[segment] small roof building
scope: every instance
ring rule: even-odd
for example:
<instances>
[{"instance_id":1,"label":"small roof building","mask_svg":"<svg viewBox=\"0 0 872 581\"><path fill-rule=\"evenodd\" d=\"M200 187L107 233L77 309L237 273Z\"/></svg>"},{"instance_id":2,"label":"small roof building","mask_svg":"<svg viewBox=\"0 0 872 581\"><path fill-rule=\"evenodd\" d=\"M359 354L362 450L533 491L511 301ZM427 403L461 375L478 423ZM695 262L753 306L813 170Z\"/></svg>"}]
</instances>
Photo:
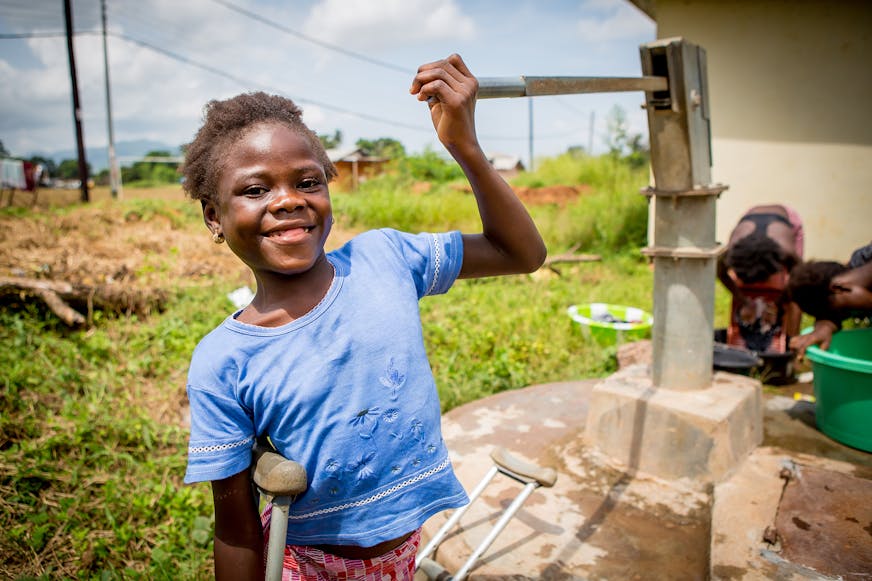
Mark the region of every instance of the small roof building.
<instances>
[{"instance_id":1,"label":"small roof building","mask_svg":"<svg viewBox=\"0 0 872 581\"><path fill-rule=\"evenodd\" d=\"M514 177L524 170L524 166L519 156L499 153L487 154L488 160L501 176L507 179Z\"/></svg>"},{"instance_id":2,"label":"small roof building","mask_svg":"<svg viewBox=\"0 0 872 581\"><path fill-rule=\"evenodd\" d=\"M367 179L383 172L385 166L390 160L386 158L369 156L365 155L362 149L355 147L348 148L334 148L326 150L328 157L337 169L338 174L333 183L333 187L339 190L353 191L358 189L360 183Z\"/></svg>"}]
</instances>

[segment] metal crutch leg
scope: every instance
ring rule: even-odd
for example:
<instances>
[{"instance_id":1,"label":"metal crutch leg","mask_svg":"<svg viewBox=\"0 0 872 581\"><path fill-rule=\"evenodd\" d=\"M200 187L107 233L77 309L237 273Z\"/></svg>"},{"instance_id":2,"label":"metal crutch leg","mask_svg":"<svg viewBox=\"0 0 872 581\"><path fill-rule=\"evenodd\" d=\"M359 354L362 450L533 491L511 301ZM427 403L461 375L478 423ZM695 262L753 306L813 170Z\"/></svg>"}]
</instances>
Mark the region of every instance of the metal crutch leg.
<instances>
[{"instance_id":1,"label":"metal crutch leg","mask_svg":"<svg viewBox=\"0 0 872 581\"><path fill-rule=\"evenodd\" d=\"M253 479L258 490L272 506L271 511L270 531L267 549L266 581L281 581L289 512L290 506L296 496L304 492L307 487L307 477L305 469L299 463L286 459L258 442L253 449L254 462Z\"/></svg>"},{"instance_id":2,"label":"metal crutch leg","mask_svg":"<svg viewBox=\"0 0 872 581\"><path fill-rule=\"evenodd\" d=\"M523 461L513 456L503 448L497 447L491 453L491 457L495 464L488 472L471 494L469 504L457 510L441 528L416 558L416 567L427 574L430 580L449 580L460 581L466 578L469 572L506 526L534 490L540 486L551 487L556 482L557 474L554 469L541 467ZM481 494L497 473L501 473L525 485L523 489L505 511L486 537L473 552L461 569L452 578L443 567L429 557L471 505Z\"/></svg>"}]
</instances>

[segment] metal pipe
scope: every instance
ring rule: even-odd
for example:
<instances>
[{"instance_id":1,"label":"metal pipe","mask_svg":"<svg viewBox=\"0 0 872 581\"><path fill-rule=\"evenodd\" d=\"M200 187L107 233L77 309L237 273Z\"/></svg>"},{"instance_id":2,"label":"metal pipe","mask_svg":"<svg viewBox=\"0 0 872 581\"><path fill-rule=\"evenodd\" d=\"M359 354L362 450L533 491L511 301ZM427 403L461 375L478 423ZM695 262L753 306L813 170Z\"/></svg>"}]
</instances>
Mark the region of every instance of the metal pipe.
<instances>
[{"instance_id":1,"label":"metal pipe","mask_svg":"<svg viewBox=\"0 0 872 581\"><path fill-rule=\"evenodd\" d=\"M420 566L421 562L432 553L441 542L445 536L459 521L471 505L481 494L489 483L499 472L498 466L493 466L470 495L468 503L462 507L456 510L448 520L439 530L425 547L423 550L419 551L416 557L416 569Z\"/></svg>"},{"instance_id":2,"label":"metal pipe","mask_svg":"<svg viewBox=\"0 0 872 581\"><path fill-rule=\"evenodd\" d=\"M516 77L480 77L477 99L524 97L570 94L640 91L664 91L668 89L668 78L659 76L627 77L566 77L558 76L544 77L523 75Z\"/></svg>"},{"instance_id":3,"label":"metal pipe","mask_svg":"<svg viewBox=\"0 0 872 581\"><path fill-rule=\"evenodd\" d=\"M486 537L475 550L460 570L456 574L453 578L454 581L460 581L464 580L472 568L491 545L531 494L538 488L538 482L529 482L525 487L505 511Z\"/></svg>"},{"instance_id":4,"label":"metal pipe","mask_svg":"<svg viewBox=\"0 0 872 581\"><path fill-rule=\"evenodd\" d=\"M286 539L290 505L293 498L285 496L279 496L271 499L272 506L271 510L270 531L268 542L266 572L266 581L281 581L282 577L284 558L284 550L287 543Z\"/></svg>"}]
</instances>

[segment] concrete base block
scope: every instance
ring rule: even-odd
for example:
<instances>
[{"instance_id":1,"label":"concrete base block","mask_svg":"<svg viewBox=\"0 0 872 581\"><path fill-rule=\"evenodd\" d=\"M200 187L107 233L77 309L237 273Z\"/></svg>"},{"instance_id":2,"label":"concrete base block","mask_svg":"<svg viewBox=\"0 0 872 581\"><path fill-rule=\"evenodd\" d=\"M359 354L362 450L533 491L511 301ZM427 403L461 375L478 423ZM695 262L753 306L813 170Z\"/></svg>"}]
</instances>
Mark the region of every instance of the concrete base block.
<instances>
[{"instance_id":1,"label":"concrete base block","mask_svg":"<svg viewBox=\"0 0 872 581\"><path fill-rule=\"evenodd\" d=\"M654 387L647 365L634 365L621 370L593 388L585 430L585 441L596 450L632 471L639 471L662 478L674 480L689 478L715 483L725 478L763 441L762 389L760 382L745 376L719 372L715 373L710 387L702 390L678 391Z\"/></svg>"}]
</instances>

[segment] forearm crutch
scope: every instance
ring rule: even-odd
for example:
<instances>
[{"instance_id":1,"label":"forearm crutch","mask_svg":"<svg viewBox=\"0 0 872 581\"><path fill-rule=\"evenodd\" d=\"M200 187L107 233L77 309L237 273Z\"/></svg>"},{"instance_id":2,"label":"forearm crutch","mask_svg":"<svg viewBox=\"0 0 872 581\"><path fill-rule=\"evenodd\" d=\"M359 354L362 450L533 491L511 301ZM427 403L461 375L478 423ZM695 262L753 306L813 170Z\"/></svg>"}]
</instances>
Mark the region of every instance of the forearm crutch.
<instances>
[{"instance_id":1,"label":"forearm crutch","mask_svg":"<svg viewBox=\"0 0 872 581\"><path fill-rule=\"evenodd\" d=\"M271 514L270 529L267 550L266 581L281 581L290 505L299 494L305 492L307 485L307 475L304 467L298 463L283 457L274 451L258 443L253 450L254 469L253 480L257 489L271 505Z\"/></svg>"},{"instance_id":2,"label":"forearm crutch","mask_svg":"<svg viewBox=\"0 0 872 581\"><path fill-rule=\"evenodd\" d=\"M465 579L471 569L500 534L533 491L541 486L552 487L557 479L557 472L551 468L545 468L525 462L513 456L503 448L497 447L490 453L494 465L470 495L470 502L465 506L455 511L425 547L416 557L416 569L420 569L432 580L449 580L460 581ZM461 569L452 577L441 565L429 558L447 534L459 521L475 500L479 497L490 482L499 472L523 484L523 489L504 512L486 537L473 552Z\"/></svg>"}]
</instances>

